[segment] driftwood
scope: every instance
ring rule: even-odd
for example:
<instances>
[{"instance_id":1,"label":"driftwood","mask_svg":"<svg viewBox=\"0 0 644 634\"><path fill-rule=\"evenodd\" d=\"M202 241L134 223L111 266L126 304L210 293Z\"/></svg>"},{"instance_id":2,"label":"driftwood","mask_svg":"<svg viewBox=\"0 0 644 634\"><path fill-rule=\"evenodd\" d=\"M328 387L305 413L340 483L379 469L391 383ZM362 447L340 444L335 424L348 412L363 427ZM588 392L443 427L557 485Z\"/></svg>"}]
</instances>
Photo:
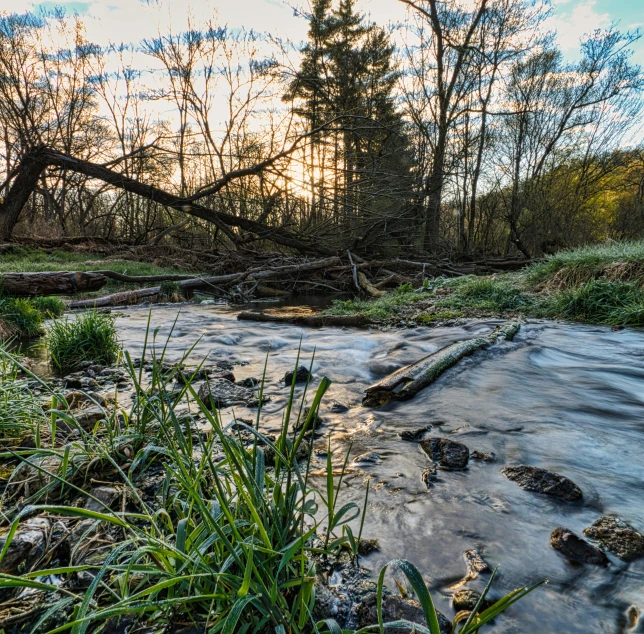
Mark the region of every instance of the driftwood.
<instances>
[{"instance_id":1,"label":"driftwood","mask_svg":"<svg viewBox=\"0 0 644 634\"><path fill-rule=\"evenodd\" d=\"M497 328L490 335L454 343L431 354L415 363L402 368L375 384L366 389L362 404L371 407L385 404L393 400L406 400L411 398L434 381L442 374L464 357L469 355L476 351L487 347L501 338L512 340L520 328L520 323L515 320Z\"/></svg>"},{"instance_id":2,"label":"driftwood","mask_svg":"<svg viewBox=\"0 0 644 634\"><path fill-rule=\"evenodd\" d=\"M359 327L367 325L375 322L364 315L328 315L312 314L304 315L300 314L284 315L255 311L244 311L238 314L237 319L242 320L279 323L299 325L317 328L326 326L347 327Z\"/></svg>"},{"instance_id":3,"label":"driftwood","mask_svg":"<svg viewBox=\"0 0 644 634\"><path fill-rule=\"evenodd\" d=\"M88 292L100 290L107 282L107 278L99 273L69 272L41 272L37 273L8 273L0 275L0 287L3 293L14 296L38 296L61 295L72 295L79 292Z\"/></svg>"}]
</instances>

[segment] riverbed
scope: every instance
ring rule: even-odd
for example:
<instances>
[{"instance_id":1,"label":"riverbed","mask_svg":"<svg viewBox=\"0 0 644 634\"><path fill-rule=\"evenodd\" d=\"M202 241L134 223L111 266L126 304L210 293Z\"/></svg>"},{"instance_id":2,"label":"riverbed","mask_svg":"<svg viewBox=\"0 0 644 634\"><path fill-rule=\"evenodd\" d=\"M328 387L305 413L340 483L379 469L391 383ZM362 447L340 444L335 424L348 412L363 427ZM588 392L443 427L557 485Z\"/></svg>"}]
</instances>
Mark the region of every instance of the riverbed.
<instances>
[{"instance_id":1,"label":"riverbed","mask_svg":"<svg viewBox=\"0 0 644 634\"><path fill-rule=\"evenodd\" d=\"M294 367L299 349L302 363L308 366L314 353L313 380L307 399L309 404L320 377L326 375L333 381L320 410L323 436L316 443L321 468L328 435L337 464L350 446L352 457L368 453L378 454L374 464L351 463L340 501L363 501L367 479L371 479L368 511L363 536L378 539L381 550L362 559L363 564L374 571L392 558L407 558L419 568L429 585L439 609L451 618L450 588L466 574L463 552L477 547L491 566L501 565L495 588L497 595L546 577L551 580L510 610L485 631L523 634L644 632L643 618L630 630L627 614L644 611L644 559L628 565L613 557L608 567L571 564L549 545L550 532L562 525L579 534L602 514L616 514L639 530L644 531L644 332L550 322L526 322L513 342L502 342L461 362L409 402L395 402L375 410L360 405L365 387L395 370L455 341L489 333L499 321L473 321L460 326L387 331L328 328L314 330L278 324L237 321L235 309L220 305L152 308L151 327L158 328L157 341L163 345L177 317L167 350L167 360L177 360L194 345L191 362L226 360L235 363L235 378L260 377L268 354L265 392L272 398L263 408L261 429L269 432L279 426L288 392L282 377ZM432 425L430 433L459 440L471 449L494 454L494 462L471 460L466 471L439 472L439 480L428 491L420 476L430 461L418 444L402 441L399 432ZM571 503L523 490L500 474L502 466L524 463L552 470L571 479L584 491L583 503ZM147 307L125 310L116 321L125 349L140 357L149 315ZM237 418L253 418L257 411L235 408ZM345 413L332 413L333 402L349 407ZM476 579L467 586L481 590L485 579ZM232 419L232 411L225 411L224 420Z\"/></svg>"}]
</instances>

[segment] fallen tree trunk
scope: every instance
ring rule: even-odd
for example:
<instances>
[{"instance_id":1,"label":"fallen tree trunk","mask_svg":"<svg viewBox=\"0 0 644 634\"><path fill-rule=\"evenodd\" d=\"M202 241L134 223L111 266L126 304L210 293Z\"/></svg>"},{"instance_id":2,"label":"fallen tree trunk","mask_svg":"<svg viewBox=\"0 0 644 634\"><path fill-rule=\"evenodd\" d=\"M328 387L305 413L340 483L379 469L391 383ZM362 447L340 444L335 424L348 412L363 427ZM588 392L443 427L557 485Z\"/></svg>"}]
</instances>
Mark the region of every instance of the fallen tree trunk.
<instances>
[{"instance_id":1,"label":"fallen tree trunk","mask_svg":"<svg viewBox=\"0 0 644 634\"><path fill-rule=\"evenodd\" d=\"M382 405L394 400L406 400L411 398L434 381L448 369L454 365L461 359L480 349L487 347L501 338L512 340L520 328L520 322L512 321L494 330L490 335L454 343L431 354L415 363L402 368L387 377L381 381L367 388L362 403L366 406L372 407Z\"/></svg>"},{"instance_id":2,"label":"fallen tree trunk","mask_svg":"<svg viewBox=\"0 0 644 634\"><path fill-rule=\"evenodd\" d=\"M364 315L322 315L318 314L304 315L284 315L255 311L243 311L237 315L237 320L244 320L262 322L269 322L299 325L317 328L325 326L348 327L361 327L375 322Z\"/></svg>"},{"instance_id":3,"label":"fallen tree trunk","mask_svg":"<svg viewBox=\"0 0 644 634\"><path fill-rule=\"evenodd\" d=\"M69 304L70 310L83 309L101 308L136 304L143 299L149 299L157 297L161 292L161 286L116 293L102 297L75 301Z\"/></svg>"},{"instance_id":4,"label":"fallen tree trunk","mask_svg":"<svg viewBox=\"0 0 644 634\"><path fill-rule=\"evenodd\" d=\"M366 276L362 271L357 271L357 279L360 287L372 297L379 297L383 296L387 293L381 290L371 283Z\"/></svg>"},{"instance_id":5,"label":"fallen tree trunk","mask_svg":"<svg viewBox=\"0 0 644 634\"><path fill-rule=\"evenodd\" d=\"M13 296L32 296L71 295L81 292L88 292L100 290L107 282L107 277L99 273L71 272L13 273L0 274L0 287L3 293Z\"/></svg>"}]
</instances>

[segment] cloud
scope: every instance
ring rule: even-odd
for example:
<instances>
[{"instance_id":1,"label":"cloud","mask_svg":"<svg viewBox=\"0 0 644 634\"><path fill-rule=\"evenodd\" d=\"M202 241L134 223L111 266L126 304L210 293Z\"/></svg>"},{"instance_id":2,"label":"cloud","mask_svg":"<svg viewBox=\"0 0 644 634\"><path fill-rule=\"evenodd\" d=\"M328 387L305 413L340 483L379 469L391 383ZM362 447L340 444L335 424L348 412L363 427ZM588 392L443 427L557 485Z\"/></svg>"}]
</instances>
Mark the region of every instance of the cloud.
<instances>
[{"instance_id":1,"label":"cloud","mask_svg":"<svg viewBox=\"0 0 644 634\"><path fill-rule=\"evenodd\" d=\"M554 0L554 15L549 21L549 27L557 31L557 38L563 53L569 53L578 49L580 41L588 34L599 28L605 28L611 24L611 15L597 11L597 0Z\"/></svg>"}]
</instances>

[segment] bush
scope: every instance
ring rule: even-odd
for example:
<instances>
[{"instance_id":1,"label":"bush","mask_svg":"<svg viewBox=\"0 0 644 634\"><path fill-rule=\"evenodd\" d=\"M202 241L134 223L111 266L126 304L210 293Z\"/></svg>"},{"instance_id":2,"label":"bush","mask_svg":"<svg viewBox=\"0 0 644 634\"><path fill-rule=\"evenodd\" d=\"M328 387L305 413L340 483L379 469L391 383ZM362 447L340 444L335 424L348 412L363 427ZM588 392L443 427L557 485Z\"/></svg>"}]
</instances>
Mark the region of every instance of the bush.
<instances>
[{"instance_id":1,"label":"bush","mask_svg":"<svg viewBox=\"0 0 644 634\"><path fill-rule=\"evenodd\" d=\"M85 362L89 361L104 365L110 365L116 362L120 351L120 346L113 315L91 311L80 315L73 320L66 319L54 321L48 330L46 339L53 367L62 372L76 371Z\"/></svg>"}]
</instances>

